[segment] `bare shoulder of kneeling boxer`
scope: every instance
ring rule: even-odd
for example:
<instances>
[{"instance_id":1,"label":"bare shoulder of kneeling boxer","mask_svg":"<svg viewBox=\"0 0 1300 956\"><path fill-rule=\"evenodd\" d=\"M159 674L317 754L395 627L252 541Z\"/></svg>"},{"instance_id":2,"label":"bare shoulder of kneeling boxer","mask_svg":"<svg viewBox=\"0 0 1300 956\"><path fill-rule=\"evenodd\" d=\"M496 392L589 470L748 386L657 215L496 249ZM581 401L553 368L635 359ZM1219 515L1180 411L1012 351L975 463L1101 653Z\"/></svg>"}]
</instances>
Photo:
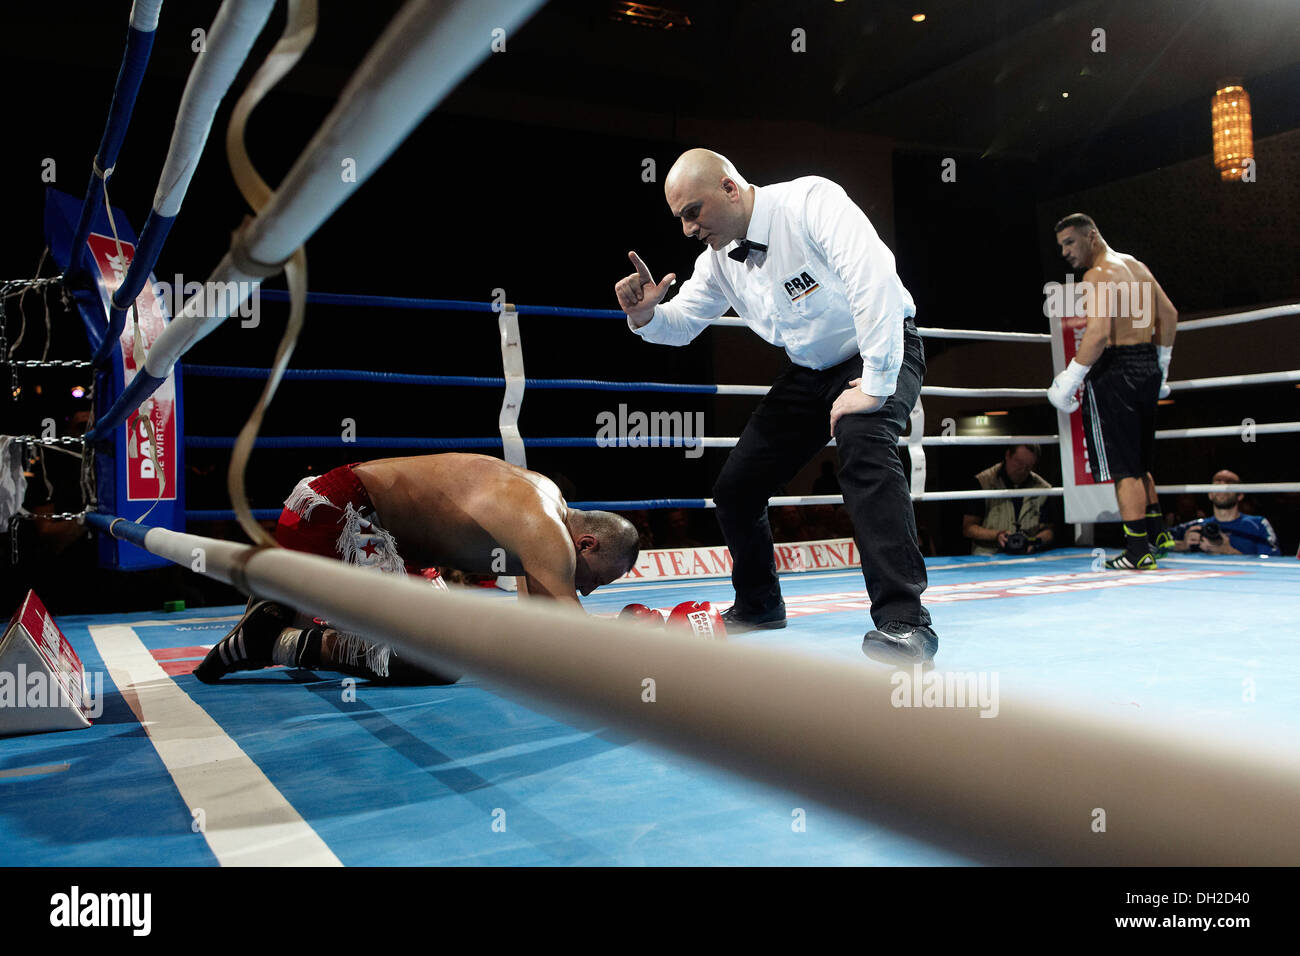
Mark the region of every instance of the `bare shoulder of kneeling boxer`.
<instances>
[{"instance_id":1,"label":"bare shoulder of kneeling boxer","mask_svg":"<svg viewBox=\"0 0 1300 956\"><path fill-rule=\"evenodd\" d=\"M611 512L570 509L554 482L544 476L486 455L442 454L378 460L347 466L302 482L286 502L275 537L281 545L388 572L417 574L431 566L453 567L469 573L522 577L527 599L549 599L581 609L579 598L623 576L635 565L639 552L639 533L629 521ZM401 658L401 652L360 635L346 634L272 601L254 601L232 631L210 652L194 674L209 683L230 672L278 665L339 671L388 683L446 684L458 678L423 669ZM434 587L447 586L434 574Z\"/></svg>"},{"instance_id":2,"label":"bare shoulder of kneeling boxer","mask_svg":"<svg viewBox=\"0 0 1300 956\"><path fill-rule=\"evenodd\" d=\"M554 482L540 474L488 456L465 454L442 454L372 461L353 468L368 491L383 524L415 564L450 566L469 573L514 575L525 579L528 596L550 598L579 608L578 594L585 596L625 575L635 564L639 551L638 532L628 520L611 512L570 509Z\"/></svg>"}]
</instances>

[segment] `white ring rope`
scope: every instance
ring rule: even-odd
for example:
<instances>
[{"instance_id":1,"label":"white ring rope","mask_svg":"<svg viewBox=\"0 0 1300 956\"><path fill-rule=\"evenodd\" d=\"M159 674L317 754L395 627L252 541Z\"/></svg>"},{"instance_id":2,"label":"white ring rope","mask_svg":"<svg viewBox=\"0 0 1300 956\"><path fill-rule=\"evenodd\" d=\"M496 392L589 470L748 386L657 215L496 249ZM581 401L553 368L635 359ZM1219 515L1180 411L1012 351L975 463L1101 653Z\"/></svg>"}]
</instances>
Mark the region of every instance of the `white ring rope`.
<instances>
[{"instance_id":1,"label":"white ring rope","mask_svg":"<svg viewBox=\"0 0 1300 956\"><path fill-rule=\"evenodd\" d=\"M933 327L918 327L918 332L922 337L952 339L966 339L996 341L1014 341L1023 342L1050 343L1052 337L1047 333L1037 333L973 330L949 329Z\"/></svg>"},{"instance_id":2,"label":"white ring rope","mask_svg":"<svg viewBox=\"0 0 1300 956\"><path fill-rule=\"evenodd\" d=\"M1177 391L1229 387L1241 385L1258 385L1295 382L1300 382L1300 370L1290 370L1286 371L1258 373L1186 380L1169 382L1170 390Z\"/></svg>"},{"instance_id":3,"label":"white ring rope","mask_svg":"<svg viewBox=\"0 0 1300 956\"><path fill-rule=\"evenodd\" d=\"M1186 331L1194 331L1202 329L1300 314L1300 303L1296 303L1238 313L1233 313L1177 322L1177 330L1179 334Z\"/></svg>"},{"instance_id":4,"label":"white ring rope","mask_svg":"<svg viewBox=\"0 0 1300 956\"><path fill-rule=\"evenodd\" d=\"M586 616L538 600L520 604L459 593L435 593L423 584L284 549L256 549L155 528L144 539L148 551L189 567L201 548L208 574L397 647L415 663L499 683L564 713L582 713L727 769L737 771L985 861L1168 865L1294 865L1300 858L1300 828L1294 827L1294 806L1300 795L1300 759L1294 751L1267 750L1247 740L1192 736L1172 726L1138 725L1105 712L1069 711L1002 692L996 720L983 720L975 707L899 708L893 702L897 691L888 671L742 644L699 640ZM1105 807L1109 829L1100 835L1091 826L1096 807Z\"/></svg>"},{"instance_id":5,"label":"white ring rope","mask_svg":"<svg viewBox=\"0 0 1300 956\"><path fill-rule=\"evenodd\" d=\"M247 120L260 101L299 60L315 35L318 13L317 0L289 0L285 27L281 36L253 77L233 109L226 136L227 157L236 186L255 214L260 214L274 193L251 162L245 142ZM284 272L290 295L290 312L270 373L257 402L237 437L227 469L227 488L238 523L253 543L267 547L278 547L274 539L254 518L246 493L246 467L266 413L289 362L305 322L307 283L307 264L305 246L298 246L284 263Z\"/></svg>"},{"instance_id":6,"label":"white ring rope","mask_svg":"<svg viewBox=\"0 0 1300 956\"><path fill-rule=\"evenodd\" d=\"M1245 494L1253 492L1266 493L1287 493L1300 491L1300 482L1266 482L1264 483L1240 483L1232 484L1206 483L1175 485L1156 485L1156 491L1162 494L1238 492Z\"/></svg>"},{"instance_id":7,"label":"white ring rope","mask_svg":"<svg viewBox=\"0 0 1300 956\"><path fill-rule=\"evenodd\" d=\"M193 296L152 346L146 368L151 376L165 379L180 356L229 317L264 276L248 270L249 263L280 264L374 173L421 119L490 53L491 29L511 30L533 13L543 0L450 0L442 3L408 0L363 60L331 112L262 211L244 230L208 278L211 284L238 289L241 295L219 297L218 308L207 314L205 296Z\"/></svg>"},{"instance_id":8,"label":"white ring rope","mask_svg":"<svg viewBox=\"0 0 1300 956\"><path fill-rule=\"evenodd\" d=\"M1046 388L983 388L932 386L921 386L921 396L967 397L1028 398L1036 398L1046 401Z\"/></svg>"},{"instance_id":9,"label":"white ring rope","mask_svg":"<svg viewBox=\"0 0 1300 956\"><path fill-rule=\"evenodd\" d=\"M1179 333L1209 328L1300 314L1300 303L1240 312L1178 322L1177 329ZM1051 343L1050 333L1041 333L954 329L918 326L917 331L923 337L934 338ZM728 316L711 320L710 325L744 328L749 327L743 319Z\"/></svg>"},{"instance_id":10,"label":"white ring rope","mask_svg":"<svg viewBox=\"0 0 1300 956\"><path fill-rule=\"evenodd\" d=\"M1257 435L1300 432L1300 421L1289 422L1216 426L1158 430L1154 433L1157 440L1215 437L1236 437L1247 431ZM937 435L922 437L920 444L924 446L973 446L1030 444L1047 445L1059 444L1060 438L1055 435ZM688 438L682 437L651 436L644 438L623 437L603 447L675 447L732 448L740 441L738 436ZM915 446L918 442L909 434L898 437L897 444L901 447ZM836 447L836 441L831 438L826 447Z\"/></svg>"},{"instance_id":11,"label":"white ring rope","mask_svg":"<svg viewBox=\"0 0 1300 956\"><path fill-rule=\"evenodd\" d=\"M1156 430L1155 435L1156 439L1175 439L1205 437L1237 437L1248 431L1254 434L1280 434L1300 431L1300 422L1285 422L1281 423L1250 424L1223 426L1214 426L1174 429Z\"/></svg>"},{"instance_id":12,"label":"white ring rope","mask_svg":"<svg viewBox=\"0 0 1300 956\"><path fill-rule=\"evenodd\" d=\"M998 498L1037 497L1058 497L1064 494L1063 487L1037 488L1030 487L1015 489L983 489L911 493L912 501L950 501ZM1300 491L1300 482L1263 483L1156 485L1156 491L1161 494L1239 492L1244 494L1253 492L1260 493L1293 492ZM809 495L805 496L780 496L769 498L769 507L797 505L841 504L844 500L842 495ZM713 500L705 498L705 508L716 508Z\"/></svg>"}]
</instances>

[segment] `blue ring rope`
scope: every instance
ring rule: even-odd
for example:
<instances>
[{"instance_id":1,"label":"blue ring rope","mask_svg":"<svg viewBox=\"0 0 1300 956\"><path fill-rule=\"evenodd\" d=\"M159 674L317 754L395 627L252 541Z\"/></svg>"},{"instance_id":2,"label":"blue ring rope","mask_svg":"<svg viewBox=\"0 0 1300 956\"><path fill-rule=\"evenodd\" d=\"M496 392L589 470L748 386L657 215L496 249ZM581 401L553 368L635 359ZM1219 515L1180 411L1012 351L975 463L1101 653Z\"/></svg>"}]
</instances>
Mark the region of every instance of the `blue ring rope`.
<instances>
[{"instance_id":1,"label":"blue ring rope","mask_svg":"<svg viewBox=\"0 0 1300 956\"><path fill-rule=\"evenodd\" d=\"M675 508L706 509L707 500L692 498L674 499L670 498L621 501L590 501L568 502L569 506L583 510L608 510L612 511L653 510ZM187 510L185 516L187 521L233 521L237 518L233 510ZM277 520L282 512L281 507L272 509L255 509L251 512L257 521ZM106 530L108 521L104 521L101 530ZM90 522L100 527L100 522Z\"/></svg>"},{"instance_id":2,"label":"blue ring rope","mask_svg":"<svg viewBox=\"0 0 1300 956\"><path fill-rule=\"evenodd\" d=\"M286 380L325 381L356 381L433 386L503 388L507 381L502 377L427 375L348 369L287 369L282 377ZM694 394L717 394L717 385L649 382L623 382L577 379L526 379L526 387L530 389L581 389L590 390L664 392ZM187 365L183 366L187 377L212 377L232 379L266 379L270 373L270 369L211 365Z\"/></svg>"},{"instance_id":3,"label":"blue ring rope","mask_svg":"<svg viewBox=\"0 0 1300 956\"><path fill-rule=\"evenodd\" d=\"M460 300L314 292L308 292L307 299L308 304L385 308L409 310L495 312L502 311L497 303ZM604 319L626 319L625 313L617 309L598 309L532 305L513 305L514 311L521 315L561 316ZM262 288L259 295L266 301L289 302L288 290Z\"/></svg>"}]
</instances>

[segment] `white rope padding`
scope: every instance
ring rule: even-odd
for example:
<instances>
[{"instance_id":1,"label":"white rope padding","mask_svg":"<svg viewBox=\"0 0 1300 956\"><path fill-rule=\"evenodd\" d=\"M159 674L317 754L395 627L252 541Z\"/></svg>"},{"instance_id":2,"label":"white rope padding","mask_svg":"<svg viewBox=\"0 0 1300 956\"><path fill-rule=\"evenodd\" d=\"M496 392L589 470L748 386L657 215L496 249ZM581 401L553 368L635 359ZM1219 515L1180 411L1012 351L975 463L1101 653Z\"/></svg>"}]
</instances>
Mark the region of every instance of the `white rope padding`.
<instances>
[{"instance_id":1,"label":"white rope padding","mask_svg":"<svg viewBox=\"0 0 1300 956\"><path fill-rule=\"evenodd\" d=\"M255 74L233 109L226 137L227 156L236 185L254 213L261 213L274 193L251 162L245 142L246 121L260 101L298 61L313 39L317 23L318 9L316 0L289 0L285 27L279 39ZM289 362L305 321L307 286L307 260L304 246L299 246L282 265L290 295L290 314L273 362L271 372L254 407L236 439L227 470L227 488L239 525L254 543L266 547L277 546L275 540L254 518L246 493L246 468L263 420ZM243 261L242 228L232 241L231 252Z\"/></svg>"},{"instance_id":2,"label":"white rope padding","mask_svg":"<svg viewBox=\"0 0 1300 956\"><path fill-rule=\"evenodd\" d=\"M1182 332L1300 314L1300 303L1296 303L1244 312L1180 321L1177 326L1178 333ZM918 327L917 331L923 337L933 338L1031 342L1051 344L1051 334L1041 333L952 329L934 327ZM743 318L725 317L712 320L710 325L737 327L748 327Z\"/></svg>"},{"instance_id":3,"label":"white rope padding","mask_svg":"<svg viewBox=\"0 0 1300 956\"><path fill-rule=\"evenodd\" d=\"M956 339L973 339L978 340L1032 342L1046 344L1051 344L1051 335L1047 333L1038 333L949 329L928 327L924 328L918 327L918 332L922 337Z\"/></svg>"},{"instance_id":4,"label":"white rope padding","mask_svg":"<svg viewBox=\"0 0 1300 956\"><path fill-rule=\"evenodd\" d=\"M1194 331L1201 329L1261 320L1292 315L1300 315L1300 303L1296 303L1238 313L1234 313L1191 320L1180 321L1177 325L1177 332Z\"/></svg>"},{"instance_id":5,"label":"white rope padding","mask_svg":"<svg viewBox=\"0 0 1300 956\"><path fill-rule=\"evenodd\" d=\"M159 18L163 0L134 0L130 13L129 26L144 33L150 33L155 32Z\"/></svg>"},{"instance_id":6,"label":"white rope padding","mask_svg":"<svg viewBox=\"0 0 1300 956\"><path fill-rule=\"evenodd\" d=\"M493 29L513 30L539 7L543 0L408 0L367 54L331 112L262 211L243 234L245 244L238 259L228 251L209 278L210 283L239 283L240 290L251 290L263 278L240 269L236 262L246 259L262 263L283 263L338 207L375 172L421 119L490 53ZM148 363L149 374L164 379L178 358L228 318L229 312L243 303L237 296L222 296L214 315L206 315L204 296L193 297L155 342Z\"/></svg>"},{"instance_id":7,"label":"white rope padding","mask_svg":"<svg viewBox=\"0 0 1300 956\"><path fill-rule=\"evenodd\" d=\"M178 111L171 141L153 201L153 209L159 216L174 217L179 213L191 180L198 167L217 109L263 28L275 4L275 0L224 0L211 26L205 47L198 55L189 75Z\"/></svg>"},{"instance_id":8,"label":"white rope padding","mask_svg":"<svg viewBox=\"0 0 1300 956\"><path fill-rule=\"evenodd\" d=\"M526 450L519 428L519 422L526 385L526 376L523 359L523 349L517 313L513 305L506 303L498 315L498 321L505 388L503 394L498 424L503 444L504 461L522 468L527 468Z\"/></svg>"},{"instance_id":9,"label":"white rope padding","mask_svg":"<svg viewBox=\"0 0 1300 956\"><path fill-rule=\"evenodd\" d=\"M395 646L418 665L474 675L570 714L579 712L648 740L988 862L1148 865L1294 865L1300 858L1300 828L1294 827L1294 808L1300 796L1300 754L1264 748L1245 737L1190 736L1178 726L1135 723L1108 712L1074 710L1001 692L996 719L983 719L975 707L896 708L891 671L734 642L704 641L583 615L540 600L519 604L460 593L434 593L426 585L283 549L256 549L155 528L144 539L148 551L190 567L195 547L205 549L206 573ZM1098 808L1106 813L1106 832L1092 829Z\"/></svg>"},{"instance_id":10,"label":"white rope padding","mask_svg":"<svg viewBox=\"0 0 1300 956\"><path fill-rule=\"evenodd\" d=\"M723 385L721 384L716 386L716 395L747 396L759 396L766 395L770 388L769 386L753 385Z\"/></svg>"},{"instance_id":11,"label":"white rope padding","mask_svg":"<svg viewBox=\"0 0 1300 956\"><path fill-rule=\"evenodd\" d=\"M1065 492L1059 487L1047 488L1004 489L921 492L911 493L912 501L971 500L969 499L1061 496ZM768 507L796 506L805 505L841 504L845 501L842 495L798 495L794 496L777 496L769 498ZM713 499L707 498L703 499L706 510L717 507Z\"/></svg>"},{"instance_id":12,"label":"white rope padding","mask_svg":"<svg viewBox=\"0 0 1300 956\"><path fill-rule=\"evenodd\" d=\"M956 397L1037 398L1046 401L1046 388L979 388L936 386L922 386L920 395Z\"/></svg>"},{"instance_id":13,"label":"white rope padding","mask_svg":"<svg viewBox=\"0 0 1300 956\"><path fill-rule=\"evenodd\" d=\"M1216 426L1158 430L1155 433L1156 439L1176 439L1200 437L1239 437L1246 431L1256 434L1280 434L1300 431L1300 422L1285 422L1244 425Z\"/></svg>"},{"instance_id":14,"label":"white rope padding","mask_svg":"<svg viewBox=\"0 0 1300 956\"><path fill-rule=\"evenodd\" d=\"M1052 337L1046 333L1013 332L999 331L971 330L918 327L917 331L922 337L956 339L968 339L994 341L1011 341L1045 343L1050 343ZM710 320L709 325L717 326L749 328L744 319L736 317L724 317Z\"/></svg>"},{"instance_id":15,"label":"white rope padding","mask_svg":"<svg viewBox=\"0 0 1300 956\"><path fill-rule=\"evenodd\" d=\"M494 29L510 32L542 5L542 0L408 0L392 19L347 84L336 105L277 190L266 210L254 223L249 239L249 253L260 261L278 262L308 237L380 167L423 117L490 53ZM347 160L354 176L344 176Z\"/></svg>"},{"instance_id":16,"label":"white rope padding","mask_svg":"<svg viewBox=\"0 0 1300 956\"><path fill-rule=\"evenodd\" d=\"M1300 382L1300 370L1289 370L1278 372L1269 372L1174 381L1168 383L1172 391L1229 387L1244 385L1260 385L1293 382Z\"/></svg>"},{"instance_id":17,"label":"white rope padding","mask_svg":"<svg viewBox=\"0 0 1300 956\"><path fill-rule=\"evenodd\" d=\"M930 446L998 445L1038 444L1042 445L1059 444L1059 436L1053 435L983 435L977 436L940 435L922 437L921 445ZM905 436L899 439L899 445L909 444Z\"/></svg>"},{"instance_id":18,"label":"white rope padding","mask_svg":"<svg viewBox=\"0 0 1300 956\"><path fill-rule=\"evenodd\" d=\"M1162 494L1236 492L1247 494L1252 492L1263 493L1284 493L1300 491L1300 482L1266 482L1264 483L1210 483L1175 485L1156 485L1156 491Z\"/></svg>"}]
</instances>

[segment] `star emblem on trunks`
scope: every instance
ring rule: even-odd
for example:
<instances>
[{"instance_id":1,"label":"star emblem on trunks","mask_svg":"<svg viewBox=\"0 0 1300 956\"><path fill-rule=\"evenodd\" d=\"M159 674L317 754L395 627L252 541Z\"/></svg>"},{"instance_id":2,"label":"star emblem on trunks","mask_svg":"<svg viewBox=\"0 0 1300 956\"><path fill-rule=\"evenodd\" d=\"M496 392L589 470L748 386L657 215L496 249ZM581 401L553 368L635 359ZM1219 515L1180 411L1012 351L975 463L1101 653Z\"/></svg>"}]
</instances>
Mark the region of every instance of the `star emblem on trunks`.
<instances>
[{"instance_id":1,"label":"star emblem on trunks","mask_svg":"<svg viewBox=\"0 0 1300 956\"><path fill-rule=\"evenodd\" d=\"M367 542L361 549L367 557L373 557L379 549L374 542Z\"/></svg>"}]
</instances>

